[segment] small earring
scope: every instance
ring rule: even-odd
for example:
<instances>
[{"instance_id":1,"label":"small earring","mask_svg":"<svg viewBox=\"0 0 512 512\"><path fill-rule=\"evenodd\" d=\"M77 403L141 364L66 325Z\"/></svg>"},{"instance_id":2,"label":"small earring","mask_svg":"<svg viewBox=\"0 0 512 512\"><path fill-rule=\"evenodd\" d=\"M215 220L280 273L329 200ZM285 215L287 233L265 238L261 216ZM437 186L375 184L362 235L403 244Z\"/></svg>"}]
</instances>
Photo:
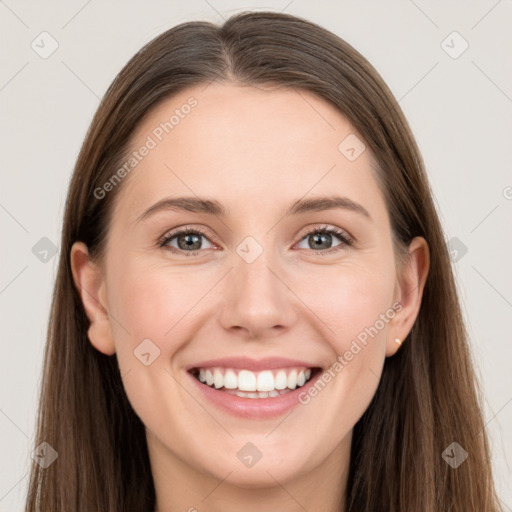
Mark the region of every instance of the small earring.
<instances>
[{"instance_id":1,"label":"small earring","mask_svg":"<svg viewBox=\"0 0 512 512\"><path fill-rule=\"evenodd\" d=\"M395 342L400 346L401 346L402 342L399 338L395 338Z\"/></svg>"}]
</instances>

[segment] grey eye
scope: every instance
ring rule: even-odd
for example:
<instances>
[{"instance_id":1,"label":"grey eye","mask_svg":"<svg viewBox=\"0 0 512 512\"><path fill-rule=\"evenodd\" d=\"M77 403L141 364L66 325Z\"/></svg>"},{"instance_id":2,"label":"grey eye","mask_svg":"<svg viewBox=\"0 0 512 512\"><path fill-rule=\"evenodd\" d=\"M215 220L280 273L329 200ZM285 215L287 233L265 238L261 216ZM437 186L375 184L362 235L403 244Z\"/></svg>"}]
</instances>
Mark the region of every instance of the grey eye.
<instances>
[{"instance_id":1,"label":"grey eye","mask_svg":"<svg viewBox=\"0 0 512 512\"><path fill-rule=\"evenodd\" d=\"M303 238L299 244L304 242L309 245L305 247L299 247L301 248L317 250L329 249L338 245L342 243L338 236L324 231L310 234ZM339 243L333 245L333 237L339 239Z\"/></svg>"}]
</instances>

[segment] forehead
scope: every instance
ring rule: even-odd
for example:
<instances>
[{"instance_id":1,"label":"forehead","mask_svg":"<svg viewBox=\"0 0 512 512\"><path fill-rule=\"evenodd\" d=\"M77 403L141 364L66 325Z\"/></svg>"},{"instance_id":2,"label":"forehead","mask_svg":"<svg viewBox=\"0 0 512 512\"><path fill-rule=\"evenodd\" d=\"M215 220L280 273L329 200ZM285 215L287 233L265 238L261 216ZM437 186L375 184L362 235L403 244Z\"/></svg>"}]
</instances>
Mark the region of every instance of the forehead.
<instances>
[{"instance_id":1,"label":"forehead","mask_svg":"<svg viewBox=\"0 0 512 512\"><path fill-rule=\"evenodd\" d=\"M307 91L282 87L257 87L213 83L191 87L163 101L149 113L136 129L131 139L133 150L149 147L125 179L120 201L133 212L168 195L194 195L215 197L243 208L255 208L251 200L271 205L299 198L309 193L320 194L338 192L361 202L364 195L379 195L369 152L364 150L355 160L347 157L343 142L349 140L358 152L364 147L362 139L343 115L331 104Z\"/></svg>"}]
</instances>

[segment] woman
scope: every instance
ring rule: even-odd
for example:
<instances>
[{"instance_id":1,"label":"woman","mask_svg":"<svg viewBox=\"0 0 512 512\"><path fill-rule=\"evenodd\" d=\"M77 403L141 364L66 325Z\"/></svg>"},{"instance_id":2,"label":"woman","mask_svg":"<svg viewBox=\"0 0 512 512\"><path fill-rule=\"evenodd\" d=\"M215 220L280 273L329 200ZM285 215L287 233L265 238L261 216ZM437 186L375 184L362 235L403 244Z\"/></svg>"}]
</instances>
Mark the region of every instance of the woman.
<instances>
[{"instance_id":1,"label":"woman","mask_svg":"<svg viewBox=\"0 0 512 512\"><path fill-rule=\"evenodd\" d=\"M55 452L51 463L33 465L26 510L176 511L284 510L333 511L498 511L478 391L446 246L419 151L399 106L374 68L346 42L316 25L293 16L261 12L236 15L219 28L209 23L186 23L165 32L137 53L115 79L96 113L76 165L66 205L60 262L50 320L36 444Z\"/></svg>"}]
</instances>

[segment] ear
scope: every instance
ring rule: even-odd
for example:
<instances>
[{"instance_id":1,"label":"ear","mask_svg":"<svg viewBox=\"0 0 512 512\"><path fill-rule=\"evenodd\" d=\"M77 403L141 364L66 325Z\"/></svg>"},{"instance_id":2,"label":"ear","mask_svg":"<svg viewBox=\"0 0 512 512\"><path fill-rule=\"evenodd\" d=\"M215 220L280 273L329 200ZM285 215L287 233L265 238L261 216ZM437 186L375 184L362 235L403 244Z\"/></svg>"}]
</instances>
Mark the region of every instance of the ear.
<instances>
[{"instance_id":1,"label":"ear","mask_svg":"<svg viewBox=\"0 0 512 512\"><path fill-rule=\"evenodd\" d=\"M416 319L420 309L423 292L429 269L430 261L428 244L424 238L420 237L415 237L409 245L407 256L403 266L399 271L395 293L395 299L401 306L394 317L391 322L390 336L387 341L386 352L387 357L394 355L400 347L400 343L396 342L397 337L402 343L410 332Z\"/></svg>"},{"instance_id":2,"label":"ear","mask_svg":"<svg viewBox=\"0 0 512 512\"><path fill-rule=\"evenodd\" d=\"M89 340L97 350L107 355L111 355L115 353L115 349L107 305L105 280L102 272L99 266L90 260L87 246L82 242L75 242L72 247L70 255L70 259L74 283L79 293L87 316L90 322L88 333Z\"/></svg>"}]
</instances>

